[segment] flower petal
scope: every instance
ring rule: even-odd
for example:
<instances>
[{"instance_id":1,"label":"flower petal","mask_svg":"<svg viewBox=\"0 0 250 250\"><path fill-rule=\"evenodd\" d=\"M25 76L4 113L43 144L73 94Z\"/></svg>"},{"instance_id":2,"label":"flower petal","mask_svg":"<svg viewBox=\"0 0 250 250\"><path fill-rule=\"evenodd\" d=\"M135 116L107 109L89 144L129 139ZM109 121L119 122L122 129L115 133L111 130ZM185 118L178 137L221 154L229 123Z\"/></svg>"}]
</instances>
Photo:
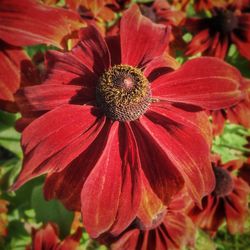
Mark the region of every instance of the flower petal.
<instances>
[{"instance_id":1,"label":"flower petal","mask_svg":"<svg viewBox=\"0 0 250 250\"><path fill-rule=\"evenodd\" d=\"M116 36L107 36L105 39L110 52L112 66L116 65L117 64L121 64L121 55L120 40L120 36L118 35Z\"/></svg>"},{"instance_id":2,"label":"flower petal","mask_svg":"<svg viewBox=\"0 0 250 250\"><path fill-rule=\"evenodd\" d=\"M150 61L155 57L161 56L168 46L169 38L169 28L163 25L156 24L152 22L147 18L141 15L139 8L134 4L130 9L125 12L122 18L121 23L120 30L121 46L122 64L127 64L133 66L137 66L141 67Z\"/></svg>"},{"instance_id":3,"label":"flower petal","mask_svg":"<svg viewBox=\"0 0 250 250\"><path fill-rule=\"evenodd\" d=\"M64 48L64 39L74 31L84 26L79 20L79 16L75 12L61 8L56 8L50 7L33 0L17 1L19 0L1 0L0 11L0 37L6 42L16 46L22 46L46 43L54 45L60 48Z\"/></svg>"},{"instance_id":4,"label":"flower petal","mask_svg":"<svg viewBox=\"0 0 250 250\"><path fill-rule=\"evenodd\" d=\"M49 84L41 84L39 85L31 86L19 89L15 96L19 108L23 116L30 117L36 114L40 115L42 112L46 112L58 107L64 104L85 104L89 102L94 100L95 96L95 88L87 88L79 86L73 85Z\"/></svg>"},{"instance_id":5,"label":"flower petal","mask_svg":"<svg viewBox=\"0 0 250 250\"><path fill-rule=\"evenodd\" d=\"M250 49L249 51L250 45L250 41L247 41L247 42L243 40L235 34L232 34L231 36L232 40L235 44L236 45L238 50L239 50L240 54L249 60L250 60Z\"/></svg>"},{"instance_id":6,"label":"flower petal","mask_svg":"<svg viewBox=\"0 0 250 250\"><path fill-rule=\"evenodd\" d=\"M113 235L117 235L122 232L121 228L125 229L130 223L134 219L139 207L141 199L141 184L141 169L138 152L136 145L135 139L128 123L120 124L119 131L120 149L121 159L123 160L122 171L122 184L121 193L119 199L119 205L115 222L110 231Z\"/></svg>"},{"instance_id":7,"label":"flower petal","mask_svg":"<svg viewBox=\"0 0 250 250\"><path fill-rule=\"evenodd\" d=\"M25 52L19 48L8 45L0 41L0 47L1 45L0 54L0 105L1 109L8 111L13 112L17 111L17 107L14 103L14 94L20 86L21 80L21 64L29 59Z\"/></svg>"},{"instance_id":8,"label":"flower petal","mask_svg":"<svg viewBox=\"0 0 250 250\"><path fill-rule=\"evenodd\" d=\"M67 84L82 85L90 88L94 88L97 81L98 77L95 73L92 68L88 68L84 63L83 57L80 46L76 47L70 52L63 53L58 51L51 51L47 52L46 57L47 71L47 75L44 84Z\"/></svg>"},{"instance_id":9,"label":"flower petal","mask_svg":"<svg viewBox=\"0 0 250 250\"><path fill-rule=\"evenodd\" d=\"M162 74L167 73L168 73L179 68L179 65L175 59L170 56L166 54L164 56L160 56L155 58L149 63L146 66L143 72L146 77L148 78L149 82L151 82L153 81Z\"/></svg>"},{"instance_id":10,"label":"flower petal","mask_svg":"<svg viewBox=\"0 0 250 250\"><path fill-rule=\"evenodd\" d=\"M79 35L81 41L78 46L75 47L74 52L83 62L86 67L94 72L100 76L104 71L105 70L109 68L111 64L110 55L107 44L106 43L104 39L99 32L94 26L90 26L88 27L80 30Z\"/></svg>"},{"instance_id":11,"label":"flower petal","mask_svg":"<svg viewBox=\"0 0 250 250\"><path fill-rule=\"evenodd\" d=\"M234 106L227 110L227 117L229 121L233 123L240 124L246 128L250 128L250 100L243 100L243 101Z\"/></svg>"},{"instance_id":12,"label":"flower petal","mask_svg":"<svg viewBox=\"0 0 250 250\"><path fill-rule=\"evenodd\" d=\"M125 128L127 126L115 122L112 126L105 148L97 163L84 184L81 195L82 199L82 211L83 223L87 231L92 237L97 237L109 229L113 234L119 234L134 220L140 201L140 183L139 170L136 162L137 158L135 150L131 133L129 129Z\"/></svg>"},{"instance_id":13,"label":"flower petal","mask_svg":"<svg viewBox=\"0 0 250 250\"><path fill-rule=\"evenodd\" d=\"M166 207L153 190L150 185L144 173L142 171L141 177L142 175L142 193L140 205L139 209L137 213L137 217L136 222L138 227L143 230L149 230L155 228L162 220L165 215L167 208Z\"/></svg>"},{"instance_id":14,"label":"flower petal","mask_svg":"<svg viewBox=\"0 0 250 250\"><path fill-rule=\"evenodd\" d=\"M166 155L173 166L182 176L184 178L187 189L189 192L191 197L198 203L200 203L201 198L212 191L215 183L213 171L210 162L210 147L208 139L210 137L204 135L205 128L200 129L192 124L200 120L199 113L195 112L196 118L194 115L180 109L165 106L161 107L151 106L150 110L146 114L144 119L144 117L140 120L143 126L154 139L158 146ZM166 173L168 174L170 164L168 166L166 162L161 165L166 165ZM200 125L204 127L209 126L208 119L205 124Z\"/></svg>"},{"instance_id":15,"label":"flower petal","mask_svg":"<svg viewBox=\"0 0 250 250\"><path fill-rule=\"evenodd\" d=\"M89 130L66 147L50 160L53 165L63 164L68 166L63 171L51 173L47 176L44 188L44 192L46 199L50 200L55 198L60 199L63 204L70 210L74 210L81 211L81 199L80 194L85 181L97 162L101 156L105 147L111 126L111 122L103 120L97 126L93 125ZM69 187L71 188L64 188Z\"/></svg>"},{"instance_id":16,"label":"flower petal","mask_svg":"<svg viewBox=\"0 0 250 250\"><path fill-rule=\"evenodd\" d=\"M216 58L208 57L202 57L194 59L187 62L179 69L174 72L164 75L156 79L152 84L152 95L155 97L173 102L185 103L195 105L208 109L218 109L227 107L233 105L243 98L243 94L239 89L240 85L243 80L238 70L221 60Z\"/></svg>"},{"instance_id":17,"label":"flower petal","mask_svg":"<svg viewBox=\"0 0 250 250\"><path fill-rule=\"evenodd\" d=\"M79 249L80 241L80 240L82 236L82 229L80 228L78 228L74 234L69 236L62 241L58 247L58 250L75 250Z\"/></svg>"},{"instance_id":18,"label":"flower petal","mask_svg":"<svg viewBox=\"0 0 250 250\"><path fill-rule=\"evenodd\" d=\"M248 185L245 181L240 178L234 178L234 189L232 193L228 195L225 199L225 212L228 230L232 234L243 232L244 228L244 223L247 217L248 211L248 198L247 198L250 193L250 190Z\"/></svg>"},{"instance_id":19,"label":"flower petal","mask_svg":"<svg viewBox=\"0 0 250 250\"><path fill-rule=\"evenodd\" d=\"M94 113L96 112L94 108L90 106L64 105L56 109L52 110L34 121L25 129L22 135L22 141L21 141L25 157L23 164L23 168L13 188L16 189L29 180L44 173L61 171L74 159L82 152L79 150L72 151L66 155L63 154L66 147L68 146L72 148L79 146L79 149L84 150L80 144L76 143L80 136L83 141L82 135L86 139L83 148L88 146L92 141L93 134L95 134L96 130L101 123L98 118Z\"/></svg>"},{"instance_id":20,"label":"flower petal","mask_svg":"<svg viewBox=\"0 0 250 250\"><path fill-rule=\"evenodd\" d=\"M32 232L32 238L33 240L32 245L32 249L41 249L45 248L49 249L53 248L57 245L59 240L58 235L58 229L56 225L51 223L49 223L42 227L44 228L42 228L37 230L33 229Z\"/></svg>"},{"instance_id":21,"label":"flower petal","mask_svg":"<svg viewBox=\"0 0 250 250\"><path fill-rule=\"evenodd\" d=\"M226 119L225 112L224 110L216 110L211 112L212 120L213 134L215 135L219 135L223 133L225 123Z\"/></svg>"},{"instance_id":22,"label":"flower petal","mask_svg":"<svg viewBox=\"0 0 250 250\"><path fill-rule=\"evenodd\" d=\"M162 200L164 204L168 203L173 195L177 193L183 186L183 179L181 174L173 164L159 144L155 138L155 136L149 128L147 127L146 122L147 118L142 115L140 121L136 121L131 124L136 140L138 146L141 164L144 173L151 187L157 196Z\"/></svg>"}]
</instances>

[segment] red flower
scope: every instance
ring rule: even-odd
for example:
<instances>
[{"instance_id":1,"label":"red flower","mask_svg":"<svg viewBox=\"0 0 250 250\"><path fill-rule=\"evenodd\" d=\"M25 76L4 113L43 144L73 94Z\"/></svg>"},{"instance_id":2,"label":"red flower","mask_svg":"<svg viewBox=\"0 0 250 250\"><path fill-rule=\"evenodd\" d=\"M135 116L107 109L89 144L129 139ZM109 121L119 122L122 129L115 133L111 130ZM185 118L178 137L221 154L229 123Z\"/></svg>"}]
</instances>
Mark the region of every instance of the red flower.
<instances>
[{"instance_id":1,"label":"red flower","mask_svg":"<svg viewBox=\"0 0 250 250\"><path fill-rule=\"evenodd\" d=\"M210 128L206 114L201 109L215 109L225 107L240 100L242 95L238 88L242 78L237 70L220 60L212 58L202 58L191 60L178 70L170 72L173 61L162 56L168 44L168 30L165 26L154 24L148 19L140 15L139 9L135 6L123 14L119 36L103 39L94 27L88 27L80 32L81 41L71 52L63 53L54 51L48 54L48 78L42 85L20 89L17 97L24 119L36 119L23 131L22 142L25 157L22 171L14 187L17 188L29 180L39 175L48 173L44 189L46 198L60 198L69 209L82 209L83 223L93 238L108 230L116 236L130 224L138 213L142 214L141 222L147 224L150 216L151 224L164 209L164 205L183 187L184 181L192 198L198 202L214 188L214 177L209 159L210 143Z\"/></svg>"},{"instance_id":2,"label":"red flower","mask_svg":"<svg viewBox=\"0 0 250 250\"><path fill-rule=\"evenodd\" d=\"M223 58L227 55L228 49L230 44L234 43L242 56L247 57L245 58L250 59L250 13L242 13L238 11L233 8L229 8L225 9L211 9L212 17L210 18L193 18L187 19L185 26L186 26L188 30L195 34L192 40L188 45L187 55L193 55L200 52L204 55L217 56L215 57Z\"/></svg>"},{"instance_id":3,"label":"red flower","mask_svg":"<svg viewBox=\"0 0 250 250\"><path fill-rule=\"evenodd\" d=\"M97 1L87 0L66 0L66 2L72 10L73 9L78 10L84 20L88 22L88 18L90 21L91 19L100 22L106 22L111 21L116 18L115 17L115 12L110 8L108 7L113 5L118 7L116 1L114 0L101 0Z\"/></svg>"},{"instance_id":4,"label":"red flower","mask_svg":"<svg viewBox=\"0 0 250 250\"><path fill-rule=\"evenodd\" d=\"M245 181L247 182L250 187L250 158L247 159L247 160L240 169L239 172L239 177L240 177Z\"/></svg>"},{"instance_id":5,"label":"red flower","mask_svg":"<svg viewBox=\"0 0 250 250\"><path fill-rule=\"evenodd\" d=\"M186 211L187 206L190 202L190 197L182 194L178 194L173 200L170 204L164 217L162 221L154 228L150 230L140 229L137 228L136 221L124 232L120 236L116 238L111 238L101 239L101 241L109 245L111 250L141 250L145 249L156 250L177 250L181 249L188 244L193 244L195 235L195 228L190 218L187 216Z\"/></svg>"},{"instance_id":6,"label":"red flower","mask_svg":"<svg viewBox=\"0 0 250 250\"><path fill-rule=\"evenodd\" d=\"M56 46L59 48L64 48L67 38L75 31L84 26L83 24L79 22L79 16L72 11L61 8L54 8L41 4L34 0L27 0L23 1L15 0L0 0L0 37L7 43L17 46L24 46L28 45L41 44L43 43Z\"/></svg>"},{"instance_id":7,"label":"red flower","mask_svg":"<svg viewBox=\"0 0 250 250\"><path fill-rule=\"evenodd\" d=\"M184 12L181 11L176 9L175 6L171 6L167 1L163 0L157 0L152 3L152 5L148 6L148 4L140 4L140 8L143 14L154 22L163 24L167 24L175 26L178 26L182 20L185 16Z\"/></svg>"},{"instance_id":8,"label":"red flower","mask_svg":"<svg viewBox=\"0 0 250 250\"><path fill-rule=\"evenodd\" d=\"M219 164L219 165L213 167L216 179L216 184L215 188L211 194L203 198L202 202L203 208L202 210L196 206L191 210L189 214L194 221L203 229L209 231L213 236L221 225L226 219L228 231L233 234L238 232L242 232L244 226L244 222L246 218L248 211L248 197L250 190L248 184L242 179L234 175L232 171L239 168L242 163L235 161L231 161L224 165Z\"/></svg>"},{"instance_id":9,"label":"red flower","mask_svg":"<svg viewBox=\"0 0 250 250\"><path fill-rule=\"evenodd\" d=\"M32 242L31 246L27 246L26 250L77 250L79 245L79 243L82 233L81 229L79 228L73 235L69 236L62 241L58 238L59 233L56 225L51 223L49 223L42 228L38 230L33 229L32 234Z\"/></svg>"},{"instance_id":10,"label":"red flower","mask_svg":"<svg viewBox=\"0 0 250 250\"><path fill-rule=\"evenodd\" d=\"M0 108L12 112L16 112L17 110L13 95L23 82L22 81L23 73L27 74L31 74L32 68L32 64L29 58L23 50L19 46L31 45L45 43L50 45L54 45L60 48L66 47L66 40L73 32L84 26L79 21L78 15L68 10L50 7L33 0L17 1L19 0L0 0L0 54ZM27 85L26 80L23 84Z\"/></svg>"}]
</instances>

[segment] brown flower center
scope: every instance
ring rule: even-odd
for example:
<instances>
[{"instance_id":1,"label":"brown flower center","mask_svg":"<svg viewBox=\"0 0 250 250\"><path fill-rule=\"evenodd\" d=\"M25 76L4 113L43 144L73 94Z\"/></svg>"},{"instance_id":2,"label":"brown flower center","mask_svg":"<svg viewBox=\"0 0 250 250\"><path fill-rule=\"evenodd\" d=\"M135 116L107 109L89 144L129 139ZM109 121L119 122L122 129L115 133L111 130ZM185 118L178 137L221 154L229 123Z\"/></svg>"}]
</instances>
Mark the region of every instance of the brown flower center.
<instances>
[{"instance_id":1,"label":"brown flower center","mask_svg":"<svg viewBox=\"0 0 250 250\"><path fill-rule=\"evenodd\" d=\"M151 94L150 85L147 79L143 74L140 69L132 67L128 65L115 65L104 73L99 79L99 83L96 90L96 94L97 104L103 111L107 117L113 120L124 121L132 121L138 119L141 115L145 113L149 106L151 99Z\"/></svg>"},{"instance_id":2,"label":"brown flower center","mask_svg":"<svg viewBox=\"0 0 250 250\"><path fill-rule=\"evenodd\" d=\"M214 29L224 34L227 34L231 32L236 28L238 27L238 19L236 15L231 11L230 10L226 10L224 11L219 11L217 15L213 18L213 23Z\"/></svg>"},{"instance_id":3,"label":"brown flower center","mask_svg":"<svg viewBox=\"0 0 250 250\"><path fill-rule=\"evenodd\" d=\"M225 196L232 192L233 188L233 180L228 171L220 167L213 167L214 172L216 180L216 185L214 190L214 194L217 196Z\"/></svg>"}]
</instances>

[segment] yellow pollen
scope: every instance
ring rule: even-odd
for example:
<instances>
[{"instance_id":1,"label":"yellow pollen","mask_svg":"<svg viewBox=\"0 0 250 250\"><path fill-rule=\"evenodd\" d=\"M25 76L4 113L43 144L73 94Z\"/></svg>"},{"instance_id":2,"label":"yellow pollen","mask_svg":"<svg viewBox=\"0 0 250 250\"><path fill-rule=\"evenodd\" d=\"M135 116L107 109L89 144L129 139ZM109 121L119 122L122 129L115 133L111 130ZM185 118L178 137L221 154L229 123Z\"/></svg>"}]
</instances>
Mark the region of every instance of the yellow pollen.
<instances>
[{"instance_id":1,"label":"yellow pollen","mask_svg":"<svg viewBox=\"0 0 250 250\"><path fill-rule=\"evenodd\" d=\"M141 115L145 113L149 105L151 100L151 96L150 85L147 79L143 74L140 69L127 65L115 65L104 73L99 79L99 83L96 90L97 104L103 111L107 117L113 120L124 121L129 121L138 119Z\"/></svg>"}]
</instances>

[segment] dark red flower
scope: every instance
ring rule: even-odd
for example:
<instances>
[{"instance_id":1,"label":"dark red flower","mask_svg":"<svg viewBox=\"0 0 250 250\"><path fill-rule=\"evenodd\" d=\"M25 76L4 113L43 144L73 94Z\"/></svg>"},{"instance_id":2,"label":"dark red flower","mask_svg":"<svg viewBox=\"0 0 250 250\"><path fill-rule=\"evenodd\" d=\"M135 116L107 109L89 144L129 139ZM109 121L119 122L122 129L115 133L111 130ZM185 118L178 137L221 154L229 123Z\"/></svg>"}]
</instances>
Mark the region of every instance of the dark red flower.
<instances>
[{"instance_id":1,"label":"dark red flower","mask_svg":"<svg viewBox=\"0 0 250 250\"><path fill-rule=\"evenodd\" d=\"M250 192L248 184L242 179L234 175L233 170L237 169L242 165L242 161L232 161L223 165L218 163L213 167L216 179L216 184L215 188L211 194L203 198L202 202L203 208L202 210L196 206L191 210L189 214L192 219L203 229L208 231L213 235L216 233L220 225L226 220L228 231L233 234L238 232L242 232L244 227L244 222L246 218L248 211L248 196Z\"/></svg>"},{"instance_id":2,"label":"dark red flower","mask_svg":"<svg viewBox=\"0 0 250 250\"><path fill-rule=\"evenodd\" d=\"M32 242L31 246L27 246L25 250L77 250L79 245L79 242L81 238L82 232L80 228L76 231L73 235L69 236L62 241L60 240L58 236L59 234L58 230L57 225L50 223L46 224L42 228L37 230L35 229L32 230Z\"/></svg>"},{"instance_id":3,"label":"dark red flower","mask_svg":"<svg viewBox=\"0 0 250 250\"><path fill-rule=\"evenodd\" d=\"M186 53L188 55L193 55L197 53L201 53L204 55L215 56L220 58L224 58L227 54L229 46L233 43L237 46L237 48L241 55L250 60L250 13L242 13L234 8L227 7L229 8L215 8L211 10L212 17L206 18L191 18L187 19L185 25L189 31L194 34L192 41L188 45L188 49Z\"/></svg>"},{"instance_id":4,"label":"dark red flower","mask_svg":"<svg viewBox=\"0 0 250 250\"><path fill-rule=\"evenodd\" d=\"M79 22L79 18L77 14L65 9L55 8L49 7L34 0L21 1L15 0L0 0L0 83L0 108L10 112L16 112L17 110L13 95L20 86L21 84L28 85L27 79L22 79L23 75L35 75L30 59L22 49L21 46L31 45L45 43L45 44L54 45L60 48L66 47L66 41L73 32L83 26L83 24ZM38 83L36 77L34 77L33 82Z\"/></svg>"},{"instance_id":5,"label":"dark red flower","mask_svg":"<svg viewBox=\"0 0 250 250\"><path fill-rule=\"evenodd\" d=\"M0 0L0 38L11 45L20 46L39 44L44 44L54 45L61 49L66 47L65 43L68 37L75 31L84 26L79 20L77 13L61 8L56 8L50 7L33 0L27 0L23 1L15 0Z\"/></svg>"},{"instance_id":6,"label":"dark red flower","mask_svg":"<svg viewBox=\"0 0 250 250\"><path fill-rule=\"evenodd\" d=\"M100 18L103 21L111 21L115 18L115 14L110 7L110 6L114 5L116 6L117 4L115 0L99 0L95 1L89 0L66 0L66 2L71 9L73 9L77 10L81 13L84 20L91 19L96 19L96 21L101 21Z\"/></svg>"},{"instance_id":7,"label":"dark red flower","mask_svg":"<svg viewBox=\"0 0 250 250\"><path fill-rule=\"evenodd\" d=\"M250 158L248 158L246 162L244 162L243 166L240 168L239 173L239 177L240 177L245 181L247 182L250 187Z\"/></svg>"},{"instance_id":8,"label":"dark red flower","mask_svg":"<svg viewBox=\"0 0 250 250\"><path fill-rule=\"evenodd\" d=\"M188 61L184 66L174 72L171 68L174 64L171 58L162 56L168 45L168 27L155 24L141 15L135 5L123 15L119 36L110 37L105 40L92 25L80 32L81 41L71 52L65 53L55 51L48 54L48 78L42 85L22 88L16 96L24 119L36 119L23 131L22 144L25 158L22 171L13 188L17 188L29 180L42 174L48 173L44 190L47 199L60 198L69 209L82 210L83 224L92 237L97 237L105 231L118 235L140 214L141 223L150 226L158 215L162 213L173 195L177 193L185 184L192 198L197 202L214 188L214 177L209 158L211 138L210 127L207 116L201 109L217 109L231 105L242 98L242 93L238 88L242 78L237 70L219 59L211 58L201 58Z\"/></svg>"},{"instance_id":9,"label":"dark red flower","mask_svg":"<svg viewBox=\"0 0 250 250\"><path fill-rule=\"evenodd\" d=\"M150 230L139 229L136 221L126 230L117 238L109 238L107 237L100 241L109 245L111 250L142 250L146 249L155 250L178 250L185 246L194 242L195 232L195 228L190 218L187 216L186 211L187 206L190 202L190 197L182 194L178 194L173 200L170 204L167 210L160 223L154 228Z\"/></svg>"},{"instance_id":10,"label":"dark red flower","mask_svg":"<svg viewBox=\"0 0 250 250\"><path fill-rule=\"evenodd\" d=\"M167 1L163 0L157 0L150 4L151 5L145 4L140 4L140 8L142 12L143 16L144 15L153 21L153 22L158 23L176 26L180 25L179 24L185 16L184 12L174 8L174 6L171 6Z\"/></svg>"},{"instance_id":11,"label":"dark red flower","mask_svg":"<svg viewBox=\"0 0 250 250\"><path fill-rule=\"evenodd\" d=\"M176 54L176 50L182 50L186 45L182 38L182 32L180 27L178 27L186 16L185 12L179 10L173 5L164 0L156 0L151 3L141 4L139 6L143 15L147 17L154 22L160 24L167 25L171 26L170 45L171 51L170 49L169 54L174 55Z\"/></svg>"}]
</instances>

